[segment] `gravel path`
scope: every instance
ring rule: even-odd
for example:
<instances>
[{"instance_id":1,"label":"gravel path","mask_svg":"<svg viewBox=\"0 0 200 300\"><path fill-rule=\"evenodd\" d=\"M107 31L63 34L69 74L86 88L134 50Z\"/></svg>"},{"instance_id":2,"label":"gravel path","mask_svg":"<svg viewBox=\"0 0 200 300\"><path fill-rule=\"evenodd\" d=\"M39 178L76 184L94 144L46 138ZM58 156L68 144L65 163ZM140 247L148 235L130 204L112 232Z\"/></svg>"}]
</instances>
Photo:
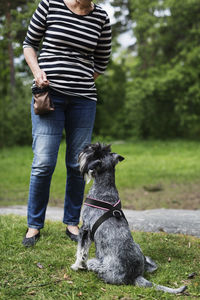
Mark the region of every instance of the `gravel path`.
<instances>
[{"instance_id":1,"label":"gravel path","mask_svg":"<svg viewBox=\"0 0 200 300\"><path fill-rule=\"evenodd\" d=\"M134 230L150 232L157 232L162 231L168 233L182 234L195 236L200 238L200 210L187 210L165 209L157 209L142 211L137 211L123 209L129 223L131 229ZM22 216L26 216L26 206L11 206L9 207L0 207L0 215L14 214ZM47 219L55 221L56 220L62 221L63 213L63 208L53 207L49 206L47 209L46 218Z\"/></svg>"}]
</instances>

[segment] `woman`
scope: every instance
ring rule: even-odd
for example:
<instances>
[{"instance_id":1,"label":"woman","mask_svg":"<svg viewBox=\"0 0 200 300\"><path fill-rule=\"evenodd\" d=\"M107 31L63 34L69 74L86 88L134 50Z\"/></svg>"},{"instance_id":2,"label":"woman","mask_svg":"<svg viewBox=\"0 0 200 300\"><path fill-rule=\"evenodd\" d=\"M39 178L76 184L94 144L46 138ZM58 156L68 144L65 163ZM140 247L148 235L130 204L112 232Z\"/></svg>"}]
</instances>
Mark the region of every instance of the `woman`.
<instances>
[{"instance_id":1,"label":"woman","mask_svg":"<svg viewBox=\"0 0 200 300\"><path fill-rule=\"evenodd\" d=\"M111 49L111 30L108 15L102 8L97 5L93 4L91 0L42 0L35 12L31 20L23 46L25 58L34 76L33 87L43 88L49 86L50 94L56 110L40 117L33 112L33 102L31 111L32 115L33 150L34 156L31 174L28 207L28 229L22 244L26 246L34 246L40 235L40 230L44 225L46 208L48 203L51 179L56 163L58 151L62 136L63 128L66 132L66 160L67 175L63 222L67 225L66 233L72 240L77 241L80 212L84 193L84 181L79 172L78 155L86 144L90 143L95 118L96 106L96 90L94 80L105 71L108 63ZM36 52L42 39L42 47L38 59Z\"/></svg>"}]
</instances>

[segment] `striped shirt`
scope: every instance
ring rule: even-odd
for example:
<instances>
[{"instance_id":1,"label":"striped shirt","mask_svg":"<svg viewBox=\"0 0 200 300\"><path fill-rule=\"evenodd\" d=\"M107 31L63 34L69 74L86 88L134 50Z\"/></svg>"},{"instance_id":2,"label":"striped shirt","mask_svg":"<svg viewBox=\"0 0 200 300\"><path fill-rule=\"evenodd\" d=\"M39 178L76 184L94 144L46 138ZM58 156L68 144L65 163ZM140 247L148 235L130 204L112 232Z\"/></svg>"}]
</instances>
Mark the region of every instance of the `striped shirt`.
<instances>
[{"instance_id":1,"label":"striped shirt","mask_svg":"<svg viewBox=\"0 0 200 300\"><path fill-rule=\"evenodd\" d=\"M95 85L93 76L95 72L102 74L106 69L109 59L111 51L111 28L109 18L106 12L99 6L95 4L93 11L86 15L80 15L76 14L69 9L63 0L42 0L33 15L23 44L23 48L30 47L38 51L41 39L43 39L41 50L38 57L38 61L40 68L44 70L50 83L50 88L63 94L85 97L94 100L97 98Z\"/></svg>"}]
</instances>

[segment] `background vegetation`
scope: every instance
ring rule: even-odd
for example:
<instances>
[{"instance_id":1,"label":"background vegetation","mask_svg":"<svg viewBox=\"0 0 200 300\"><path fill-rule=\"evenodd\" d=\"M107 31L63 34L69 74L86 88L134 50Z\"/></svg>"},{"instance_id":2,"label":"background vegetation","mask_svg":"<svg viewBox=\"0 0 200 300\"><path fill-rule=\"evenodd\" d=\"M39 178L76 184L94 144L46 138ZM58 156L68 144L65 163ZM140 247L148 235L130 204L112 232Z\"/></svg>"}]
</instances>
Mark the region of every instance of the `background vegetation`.
<instances>
[{"instance_id":1,"label":"background vegetation","mask_svg":"<svg viewBox=\"0 0 200 300\"><path fill-rule=\"evenodd\" d=\"M200 21L199 17L200 9L200 0L186 0L182 1L170 0L113 0L109 2L115 10L115 24L113 24L113 54L107 73L97 80L99 98L95 134L114 139L125 139L134 137L163 139L180 137L199 139L200 127L200 87L199 83L200 75ZM0 3L0 140L0 147L17 144L31 144L30 105L30 89L32 77L23 59L22 52L22 44L30 18L39 1L13 0ZM136 42L122 51L117 39L120 34L129 30L135 35Z\"/></svg>"}]
</instances>

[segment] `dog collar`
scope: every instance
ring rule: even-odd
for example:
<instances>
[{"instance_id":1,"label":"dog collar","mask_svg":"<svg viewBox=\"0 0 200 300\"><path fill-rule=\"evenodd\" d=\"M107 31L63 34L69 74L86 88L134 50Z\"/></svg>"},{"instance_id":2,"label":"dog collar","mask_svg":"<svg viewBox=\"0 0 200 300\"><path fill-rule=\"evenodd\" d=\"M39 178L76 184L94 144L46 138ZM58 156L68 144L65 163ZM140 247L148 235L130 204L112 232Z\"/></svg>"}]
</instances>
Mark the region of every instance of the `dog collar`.
<instances>
[{"instance_id":1,"label":"dog collar","mask_svg":"<svg viewBox=\"0 0 200 300\"><path fill-rule=\"evenodd\" d=\"M95 222L93 226L90 234L91 240L94 240L94 236L97 229L102 223L111 217L114 217L118 219L121 219L122 216L126 221L128 223L124 214L122 210L121 209L121 202L119 199L116 204L112 205L110 203L100 200L89 197L87 197L84 203L86 205L95 208L106 210L106 212Z\"/></svg>"}]
</instances>

